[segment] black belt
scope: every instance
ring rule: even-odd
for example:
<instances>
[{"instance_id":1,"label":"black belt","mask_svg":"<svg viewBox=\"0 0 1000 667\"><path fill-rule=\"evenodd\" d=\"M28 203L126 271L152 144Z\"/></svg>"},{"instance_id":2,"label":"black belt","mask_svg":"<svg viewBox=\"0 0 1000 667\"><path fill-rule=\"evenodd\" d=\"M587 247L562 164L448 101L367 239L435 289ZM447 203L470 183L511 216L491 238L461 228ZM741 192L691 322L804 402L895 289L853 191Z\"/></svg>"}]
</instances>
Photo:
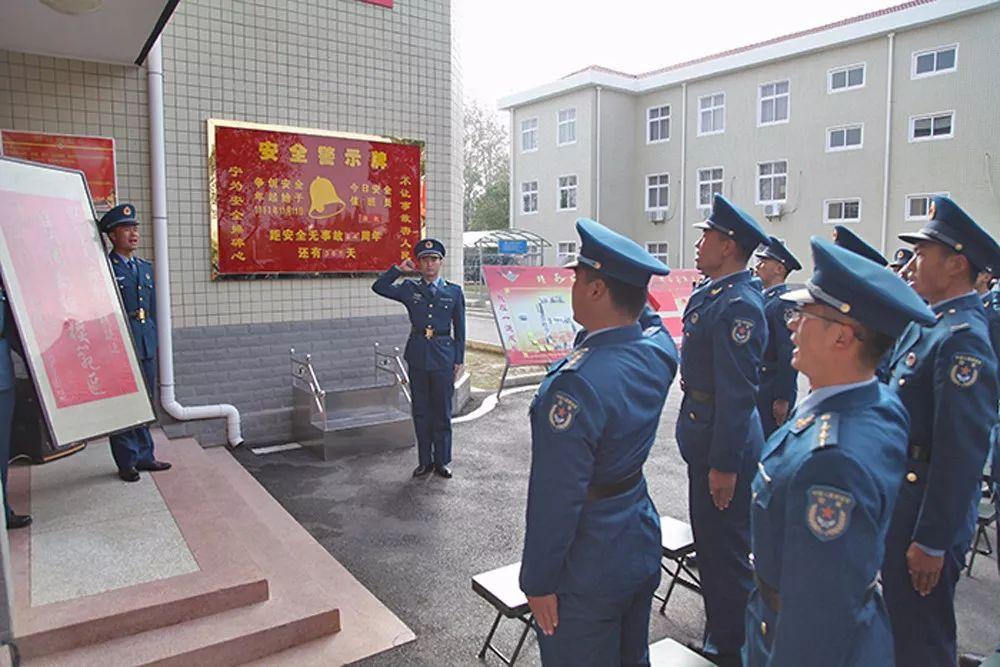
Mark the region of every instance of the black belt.
<instances>
[{"instance_id":1,"label":"black belt","mask_svg":"<svg viewBox=\"0 0 1000 667\"><path fill-rule=\"evenodd\" d=\"M593 484L588 487L587 492L587 500L592 501L603 499L618 495L632 489L642 480L643 476L642 468L620 480L606 484Z\"/></svg>"},{"instance_id":2,"label":"black belt","mask_svg":"<svg viewBox=\"0 0 1000 667\"><path fill-rule=\"evenodd\" d=\"M928 462L931 458L931 449L929 446L910 443L908 446L907 455L910 460L917 462Z\"/></svg>"},{"instance_id":3,"label":"black belt","mask_svg":"<svg viewBox=\"0 0 1000 667\"><path fill-rule=\"evenodd\" d=\"M449 329L438 330L427 327L422 328L413 326L415 327L411 327L411 335L419 335L428 338L444 336L451 336L451 330Z\"/></svg>"},{"instance_id":4,"label":"black belt","mask_svg":"<svg viewBox=\"0 0 1000 667\"><path fill-rule=\"evenodd\" d=\"M770 610L776 614L780 613L781 603L781 599L779 591L761 579L755 572L754 575L754 580L761 599ZM878 578L876 577L864 592L863 597L863 604L867 604L872 598L878 586Z\"/></svg>"}]
</instances>

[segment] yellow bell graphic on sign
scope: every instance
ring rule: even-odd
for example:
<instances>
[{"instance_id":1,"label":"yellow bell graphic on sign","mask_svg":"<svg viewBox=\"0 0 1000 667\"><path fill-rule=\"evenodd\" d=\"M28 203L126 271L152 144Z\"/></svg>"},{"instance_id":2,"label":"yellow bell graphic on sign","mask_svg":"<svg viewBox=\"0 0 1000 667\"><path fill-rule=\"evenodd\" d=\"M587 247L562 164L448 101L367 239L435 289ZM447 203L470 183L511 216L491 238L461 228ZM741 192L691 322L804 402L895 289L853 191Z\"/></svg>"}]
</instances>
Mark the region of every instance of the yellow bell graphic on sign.
<instances>
[{"instance_id":1,"label":"yellow bell graphic on sign","mask_svg":"<svg viewBox=\"0 0 1000 667\"><path fill-rule=\"evenodd\" d=\"M333 184L329 179L318 176L310 183L309 189L310 201L309 217L315 219L323 219L335 216L346 208L345 202L339 197Z\"/></svg>"}]
</instances>

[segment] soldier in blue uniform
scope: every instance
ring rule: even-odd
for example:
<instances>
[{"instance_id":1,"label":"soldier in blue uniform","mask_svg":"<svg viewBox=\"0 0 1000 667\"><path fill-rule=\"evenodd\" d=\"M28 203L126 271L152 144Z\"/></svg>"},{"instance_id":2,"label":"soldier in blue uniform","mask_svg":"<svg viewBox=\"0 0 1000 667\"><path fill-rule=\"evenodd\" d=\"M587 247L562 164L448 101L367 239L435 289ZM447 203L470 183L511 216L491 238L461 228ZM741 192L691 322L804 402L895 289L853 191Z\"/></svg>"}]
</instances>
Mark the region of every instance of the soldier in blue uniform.
<instances>
[{"instance_id":1,"label":"soldier in blue uniform","mask_svg":"<svg viewBox=\"0 0 1000 667\"><path fill-rule=\"evenodd\" d=\"M32 523L31 515L19 515L12 510L8 501L8 470L11 448L11 443L15 397L15 375L10 352L14 349L21 353L20 342L11 310L4 287L0 283L0 480L2 484L3 504L6 516L6 525L8 529L22 528Z\"/></svg>"},{"instance_id":2,"label":"soldier in blue uniform","mask_svg":"<svg viewBox=\"0 0 1000 667\"><path fill-rule=\"evenodd\" d=\"M527 507L527 524L520 579L536 623L543 664L564 666L648 665L648 628L652 596L660 580L661 539L658 514L649 496L642 468L654 442L664 402L677 368L677 350L659 318L646 306L648 281L652 275L668 275L669 269L634 242L590 220L580 219L576 226L582 242L572 290L573 317L588 332L567 358L551 366L531 404L532 458Z\"/></svg>"},{"instance_id":3,"label":"soldier in blue uniform","mask_svg":"<svg viewBox=\"0 0 1000 667\"><path fill-rule=\"evenodd\" d=\"M801 265L780 239L771 235L771 245L762 246L755 254L758 260L753 271L763 284L764 307L768 333L767 342L760 371L760 384L757 403L765 438L769 437L786 420L790 409L795 403L797 391L797 372L791 365L792 347L787 322L793 311L791 305L779 298L791 288L785 282L789 273L801 269Z\"/></svg>"},{"instance_id":4,"label":"soldier in blue uniform","mask_svg":"<svg viewBox=\"0 0 1000 667\"><path fill-rule=\"evenodd\" d=\"M99 228L107 235L113 246L109 256L114 278L119 289L141 370L151 399L156 383L156 371L157 337L155 317L156 313L156 301L152 264L134 254L140 240L136 211L132 204L126 203L113 208L100 219ZM153 439L148 427L144 425L110 436L111 451L121 479L127 482L139 481L139 471L162 471L170 468L172 464L155 459Z\"/></svg>"},{"instance_id":5,"label":"soldier in blue uniform","mask_svg":"<svg viewBox=\"0 0 1000 667\"><path fill-rule=\"evenodd\" d=\"M902 247L896 249L887 267L906 281L909 277L907 272L903 271L904 267L908 264L913 255L913 251L908 248Z\"/></svg>"},{"instance_id":6,"label":"soldier in blue uniform","mask_svg":"<svg viewBox=\"0 0 1000 667\"><path fill-rule=\"evenodd\" d=\"M409 258L398 266L392 266L375 281L371 289L379 295L400 302L406 307L412 327L404 353L411 387L412 413L417 438L419 462L412 476L421 477L433 472L445 478L451 478L452 440L451 420L454 385L464 365L465 339L465 301L461 286L444 280L439 274L445 253L445 246L436 239L424 239L417 244L416 256L422 278L418 280L405 280L396 286L395 281L406 271L417 271L417 266Z\"/></svg>"},{"instance_id":7,"label":"soldier in blue uniform","mask_svg":"<svg viewBox=\"0 0 1000 667\"><path fill-rule=\"evenodd\" d=\"M882 256L880 252L866 242L847 227L842 225L837 225L834 229L832 237L835 244L880 265L885 267L889 264L886 258Z\"/></svg>"},{"instance_id":8,"label":"soldier in blue uniform","mask_svg":"<svg viewBox=\"0 0 1000 667\"><path fill-rule=\"evenodd\" d=\"M877 580L893 509L902 481L909 419L897 394L874 378L875 365L910 321L932 324L935 316L899 277L848 251L816 237L811 240L815 272L804 288L786 293L781 299L796 306L789 324L795 346L793 364L811 380L812 392L801 401L792 418L767 440L753 484L751 517L755 587L746 612L746 641L743 654L745 667L832 667L892 665L893 640L889 619Z\"/></svg>"},{"instance_id":9,"label":"soldier in blue uniform","mask_svg":"<svg viewBox=\"0 0 1000 667\"><path fill-rule=\"evenodd\" d=\"M978 496L989 444L989 434L998 417L997 363L982 302L973 287L978 271L991 271L1000 251L997 243L948 197L933 197L928 222L919 232L899 235L902 240L915 245L915 253L907 268L912 271L912 287L930 304L938 319L930 328L911 323L891 353L889 386L898 392L911 420L905 478L887 539L883 574L886 598L893 626L897 666L956 664L955 588L974 531L975 519L971 511Z\"/></svg>"},{"instance_id":10,"label":"soldier in blue uniform","mask_svg":"<svg viewBox=\"0 0 1000 667\"><path fill-rule=\"evenodd\" d=\"M762 293L753 286L747 264L756 247L771 241L754 219L717 194L710 218L696 225L704 231L696 246L695 266L711 280L693 292L683 314L683 349L681 363L681 386L684 393L675 433L682 457L688 465L690 517L696 544L707 623L702 644L693 648L718 664L738 664L744 636L743 612L753 583L748 553L750 484L764 439L757 403L758 377L767 336Z\"/></svg>"}]
</instances>

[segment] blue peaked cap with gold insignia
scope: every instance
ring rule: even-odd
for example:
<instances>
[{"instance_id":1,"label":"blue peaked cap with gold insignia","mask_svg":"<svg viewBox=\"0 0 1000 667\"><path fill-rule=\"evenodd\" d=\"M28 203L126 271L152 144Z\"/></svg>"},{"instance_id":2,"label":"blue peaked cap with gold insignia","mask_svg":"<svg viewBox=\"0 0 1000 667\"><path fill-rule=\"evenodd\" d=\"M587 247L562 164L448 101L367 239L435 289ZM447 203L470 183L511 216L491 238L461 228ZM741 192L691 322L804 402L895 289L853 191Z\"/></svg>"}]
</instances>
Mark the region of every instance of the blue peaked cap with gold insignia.
<instances>
[{"instance_id":1,"label":"blue peaked cap with gold insignia","mask_svg":"<svg viewBox=\"0 0 1000 667\"><path fill-rule=\"evenodd\" d=\"M667 265L654 257L634 241L590 219L581 218L576 221L576 228L581 240L581 245L576 264L585 266L628 284L646 288L652 275L668 275L670 270Z\"/></svg>"},{"instance_id":2,"label":"blue peaked cap with gold insignia","mask_svg":"<svg viewBox=\"0 0 1000 667\"><path fill-rule=\"evenodd\" d=\"M755 252L755 256L762 258L766 258L775 260L781 263L785 267L787 272L791 272L802 268L800 263L784 244L783 240L771 235L769 245L763 245Z\"/></svg>"},{"instance_id":3,"label":"blue peaked cap with gold insignia","mask_svg":"<svg viewBox=\"0 0 1000 667\"><path fill-rule=\"evenodd\" d=\"M751 250L760 245L770 245L770 239L754 218L734 205L721 195L717 193L714 198L710 217L703 222L695 223L694 227L702 229L712 229L733 238L741 246Z\"/></svg>"},{"instance_id":4,"label":"blue peaked cap with gold insignia","mask_svg":"<svg viewBox=\"0 0 1000 667\"><path fill-rule=\"evenodd\" d=\"M901 247L896 249L889 264L889 267L900 268L909 262L913 255L914 254L912 250L908 248Z\"/></svg>"},{"instance_id":5,"label":"blue peaked cap with gold insignia","mask_svg":"<svg viewBox=\"0 0 1000 667\"><path fill-rule=\"evenodd\" d=\"M883 267L887 266L888 262L884 256L877 250L848 228L842 225L838 225L834 228L833 237L835 244L871 261L876 263Z\"/></svg>"},{"instance_id":6,"label":"blue peaked cap with gold insignia","mask_svg":"<svg viewBox=\"0 0 1000 667\"><path fill-rule=\"evenodd\" d=\"M928 212L929 222L917 232L900 234L899 238L905 242L914 244L920 241L929 240L944 244L956 252L965 255L975 269L992 273L1000 269L997 265L1000 248L995 240L949 197L935 196L930 203Z\"/></svg>"},{"instance_id":7,"label":"blue peaked cap with gold insignia","mask_svg":"<svg viewBox=\"0 0 1000 667\"><path fill-rule=\"evenodd\" d=\"M445 247L442 242L432 238L427 238L422 240L417 244L416 255L418 259L424 255L431 254L436 254L443 258L445 255Z\"/></svg>"},{"instance_id":8,"label":"blue peaked cap with gold insignia","mask_svg":"<svg viewBox=\"0 0 1000 667\"><path fill-rule=\"evenodd\" d=\"M935 315L915 292L899 276L849 250L815 236L810 241L814 264L814 273L802 289L790 291L779 298L800 304L813 303L827 305L873 329L897 338L910 321L914 321L924 326L933 324L936 320Z\"/></svg>"},{"instance_id":9,"label":"blue peaked cap with gold insignia","mask_svg":"<svg viewBox=\"0 0 1000 667\"><path fill-rule=\"evenodd\" d=\"M131 203L123 203L113 208L103 215L99 222L99 228L101 232L106 233L119 226L126 225L134 225L138 224L135 208Z\"/></svg>"}]
</instances>

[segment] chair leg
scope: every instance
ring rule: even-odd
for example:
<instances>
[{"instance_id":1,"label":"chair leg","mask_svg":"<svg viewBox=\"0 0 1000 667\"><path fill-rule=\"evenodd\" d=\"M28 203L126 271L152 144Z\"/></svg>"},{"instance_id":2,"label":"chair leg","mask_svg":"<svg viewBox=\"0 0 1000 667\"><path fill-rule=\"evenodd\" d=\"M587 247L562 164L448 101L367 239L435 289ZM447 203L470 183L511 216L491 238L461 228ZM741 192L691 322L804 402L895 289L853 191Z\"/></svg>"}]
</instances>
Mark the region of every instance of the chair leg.
<instances>
[{"instance_id":1,"label":"chair leg","mask_svg":"<svg viewBox=\"0 0 1000 667\"><path fill-rule=\"evenodd\" d=\"M491 641L497 629L499 623L502 617L502 613L497 613L496 617L491 628L484 644L478 656L481 659L485 658L486 653L491 644Z\"/></svg>"},{"instance_id":2,"label":"chair leg","mask_svg":"<svg viewBox=\"0 0 1000 667\"><path fill-rule=\"evenodd\" d=\"M675 587L681 572L681 562L678 562L676 569L672 572L665 566L662 568L671 575L671 579L661 605L660 612L661 614L665 614L665 609Z\"/></svg>"},{"instance_id":3,"label":"chair leg","mask_svg":"<svg viewBox=\"0 0 1000 667\"><path fill-rule=\"evenodd\" d=\"M531 628L530 621L530 616L526 619L521 617L521 620L525 623L525 627L513 652L508 663L507 664L512 667L515 662Z\"/></svg>"}]
</instances>

